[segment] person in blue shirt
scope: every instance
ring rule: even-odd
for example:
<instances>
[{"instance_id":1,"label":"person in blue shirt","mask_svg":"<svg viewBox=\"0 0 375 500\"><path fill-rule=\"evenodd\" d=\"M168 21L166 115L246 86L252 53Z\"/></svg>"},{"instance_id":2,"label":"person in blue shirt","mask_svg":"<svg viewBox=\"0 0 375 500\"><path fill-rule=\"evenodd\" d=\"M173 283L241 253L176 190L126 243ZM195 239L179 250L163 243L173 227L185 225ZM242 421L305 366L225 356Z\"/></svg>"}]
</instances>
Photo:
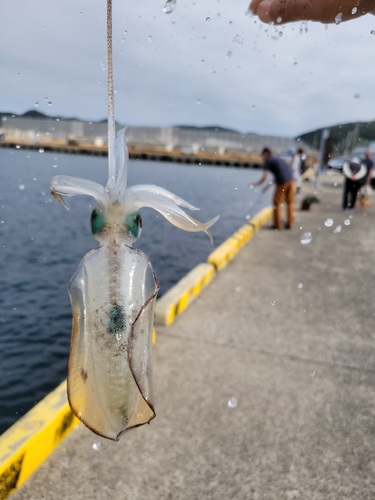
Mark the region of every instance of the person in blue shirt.
<instances>
[{"instance_id":1,"label":"person in blue shirt","mask_svg":"<svg viewBox=\"0 0 375 500\"><path fill-rule=\"evenodd\" d=\"M294 205L293 207L295 187L293 179L293 172L291 167L281 158L272 154L269 148L265 147L261 154L264 162L263 167L264 171L260 179L255 182L250 184L250 186L258 186L262 184L267 180L269 171L273 174L276 186L273 198L274 216L274 223L273 228L278 230L281 229L281 202L285 199L287 206L288 221L285 227L290 230L294 223ZM264 192L268 187L266 185Z\"/></svg>"}]
</instances>

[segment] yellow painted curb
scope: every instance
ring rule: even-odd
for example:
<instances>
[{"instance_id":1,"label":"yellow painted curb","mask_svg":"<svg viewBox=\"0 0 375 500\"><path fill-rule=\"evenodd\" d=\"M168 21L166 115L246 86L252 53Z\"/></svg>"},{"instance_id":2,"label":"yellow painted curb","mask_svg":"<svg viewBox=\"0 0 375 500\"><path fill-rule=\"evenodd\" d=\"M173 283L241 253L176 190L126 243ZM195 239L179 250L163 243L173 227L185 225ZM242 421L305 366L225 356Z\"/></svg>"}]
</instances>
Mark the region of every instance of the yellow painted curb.
<instances>
[{"instance_id":1,"label":"yellow painted curb","mask_svg":"<svg viewBox=\"0 0 375 500\"><path fill-rule=\"evenodd\" d=\"M263 225L272 217L273 213L273 208L271 207L268 207L264 208L253 217L249 222L250 225L254 227L255 231L259 230L262 225Z\"/></svg>"},{"instance_id":2,"label":"yellow painted curb","mask_svg":"<svg viewBox=\"0 0 375 500\"><path fill-rule=\"evenodd\" d=\"M233 234L232 237L237 239L239 240L240 248L241 248L251 239L254 234L254 229L251 225L247 224L246 224Z\"/></svg>"},{"instance_id":3,"label":"yellow painted curb","mask_svg":"<svg viewBox=\"0 0 375 500\"><path fill-rule=\"evenodd\" d=\"M160 325L168 325L172 324L176 316L182 313L207 285L211 282L215 275L215 267L206 263L202 263L197 266L182 279L156 302L154 322Z\"/></svg>"},{"instance_id":4,"label":"yellow painted curb","mask_svg":"<svg viewBox=\"0 0 375 500\"><path fill-rule=\"evenodd\" d=\"M232 236L226 240L210 254L206 261L215 266L216 270L220 271L225 268L227 264L231 261L238 252L240 248L240 243L237 238Z\"/></svg>"},{"instance_id":5,"label":"yellow painted curb","mask_svg":"<svg viewBox=\"0 0 375 500\"><path fill-rule=\"evenodd\" d=\"M71 413L66 394L66 381L64 381L51 393L4 433L0 438L0 500L5 500L31 475L56 447L79 422L77 418Z\"/></svg>"}]
</instances>

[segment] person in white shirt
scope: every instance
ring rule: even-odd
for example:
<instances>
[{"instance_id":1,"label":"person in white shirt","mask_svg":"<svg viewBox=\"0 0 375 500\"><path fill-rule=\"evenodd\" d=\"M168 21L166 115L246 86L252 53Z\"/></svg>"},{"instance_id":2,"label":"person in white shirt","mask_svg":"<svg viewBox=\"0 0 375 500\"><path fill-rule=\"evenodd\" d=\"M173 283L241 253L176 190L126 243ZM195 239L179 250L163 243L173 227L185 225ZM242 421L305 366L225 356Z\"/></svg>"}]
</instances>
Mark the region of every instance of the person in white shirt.
<instances>
[{"instance_id":1,"label":"person in white shirt","mask_svg":"<svg viewBox=\"0 0 375 500\"><path fill-rule=\"evenodd\" d=\"M294 153L292 163L293 176L296 188L296 195L299 195L301 188L302 181L301 174L301 169L304 153L303 149L301 148L300 148Z\"/></svg>"}]
</instances>

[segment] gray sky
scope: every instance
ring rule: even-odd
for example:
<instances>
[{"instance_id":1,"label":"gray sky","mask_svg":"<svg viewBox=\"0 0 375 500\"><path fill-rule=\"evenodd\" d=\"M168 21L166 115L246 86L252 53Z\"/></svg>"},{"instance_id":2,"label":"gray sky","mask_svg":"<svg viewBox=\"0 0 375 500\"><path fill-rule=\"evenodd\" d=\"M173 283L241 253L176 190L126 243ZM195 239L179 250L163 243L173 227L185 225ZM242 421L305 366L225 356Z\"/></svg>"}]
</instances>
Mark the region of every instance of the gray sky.
<instances>
[{"instance_id":1,"label":"gray sky","mask_svg":"<svg viewBox=\"0 0 375 500\"><path fill-rule=\"evenodd\" d=\"M168 15L163 13L164 0L144 0L137 2L114 0L114 60L116 99L116 119L123 124L161 126L182 124L201 125L218 125L242 131L276 135L293 136L315 128L340 122L373 120L375 116L375 66L374 62L375 46L375 16L369 15L357 20L327 27L316 23L295 23L281 28L262 24L254 17L245 16L248 0L178 0L174 12ZM34 108L35 102L39 102L38 110L51 114L77 117L89 120L99 120L106 117L105 28L106 0L13 0L2 4L0 22L0 43L1 79L0 110L21 113ZM242 46L233 46L233 40L238 35L243 41Z\"/></svg>"}]
</instances>

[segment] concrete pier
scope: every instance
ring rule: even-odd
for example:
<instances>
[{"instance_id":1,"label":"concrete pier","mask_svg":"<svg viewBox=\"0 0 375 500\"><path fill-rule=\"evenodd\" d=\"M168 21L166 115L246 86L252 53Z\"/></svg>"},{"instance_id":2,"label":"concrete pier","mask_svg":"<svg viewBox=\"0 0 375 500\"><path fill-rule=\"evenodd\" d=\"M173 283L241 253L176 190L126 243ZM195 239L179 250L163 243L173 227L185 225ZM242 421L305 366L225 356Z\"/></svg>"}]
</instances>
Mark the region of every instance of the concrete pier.
<instances>
[{"instance_id":1,"label":"concrete pier","mask_svg":"<svg viewBox=\"0 0 375 500\"><path fill-rule=\"evenodd\" d=\"M313 205L310 212L298 212L295 229L275 232L264 227L223 270L188 309L170 326L157 328L157 340L154 350L154 380L157 418L149 425L129 432L117 443L105 441L79 424L35 473L12 496L12 500L67 499L92 500L195 500L232 499L267 500L312 499L317 500L374 499L375 492L375 200L366 212L342 213L341 206L342 175L333 174L323 178L321 203ZM311 243L301 244L301 234L311 232ZM334 222L330 228L323 223L329 218ZM302 197L312 188L304 185Z\"/></svg>"}]
</instances>

